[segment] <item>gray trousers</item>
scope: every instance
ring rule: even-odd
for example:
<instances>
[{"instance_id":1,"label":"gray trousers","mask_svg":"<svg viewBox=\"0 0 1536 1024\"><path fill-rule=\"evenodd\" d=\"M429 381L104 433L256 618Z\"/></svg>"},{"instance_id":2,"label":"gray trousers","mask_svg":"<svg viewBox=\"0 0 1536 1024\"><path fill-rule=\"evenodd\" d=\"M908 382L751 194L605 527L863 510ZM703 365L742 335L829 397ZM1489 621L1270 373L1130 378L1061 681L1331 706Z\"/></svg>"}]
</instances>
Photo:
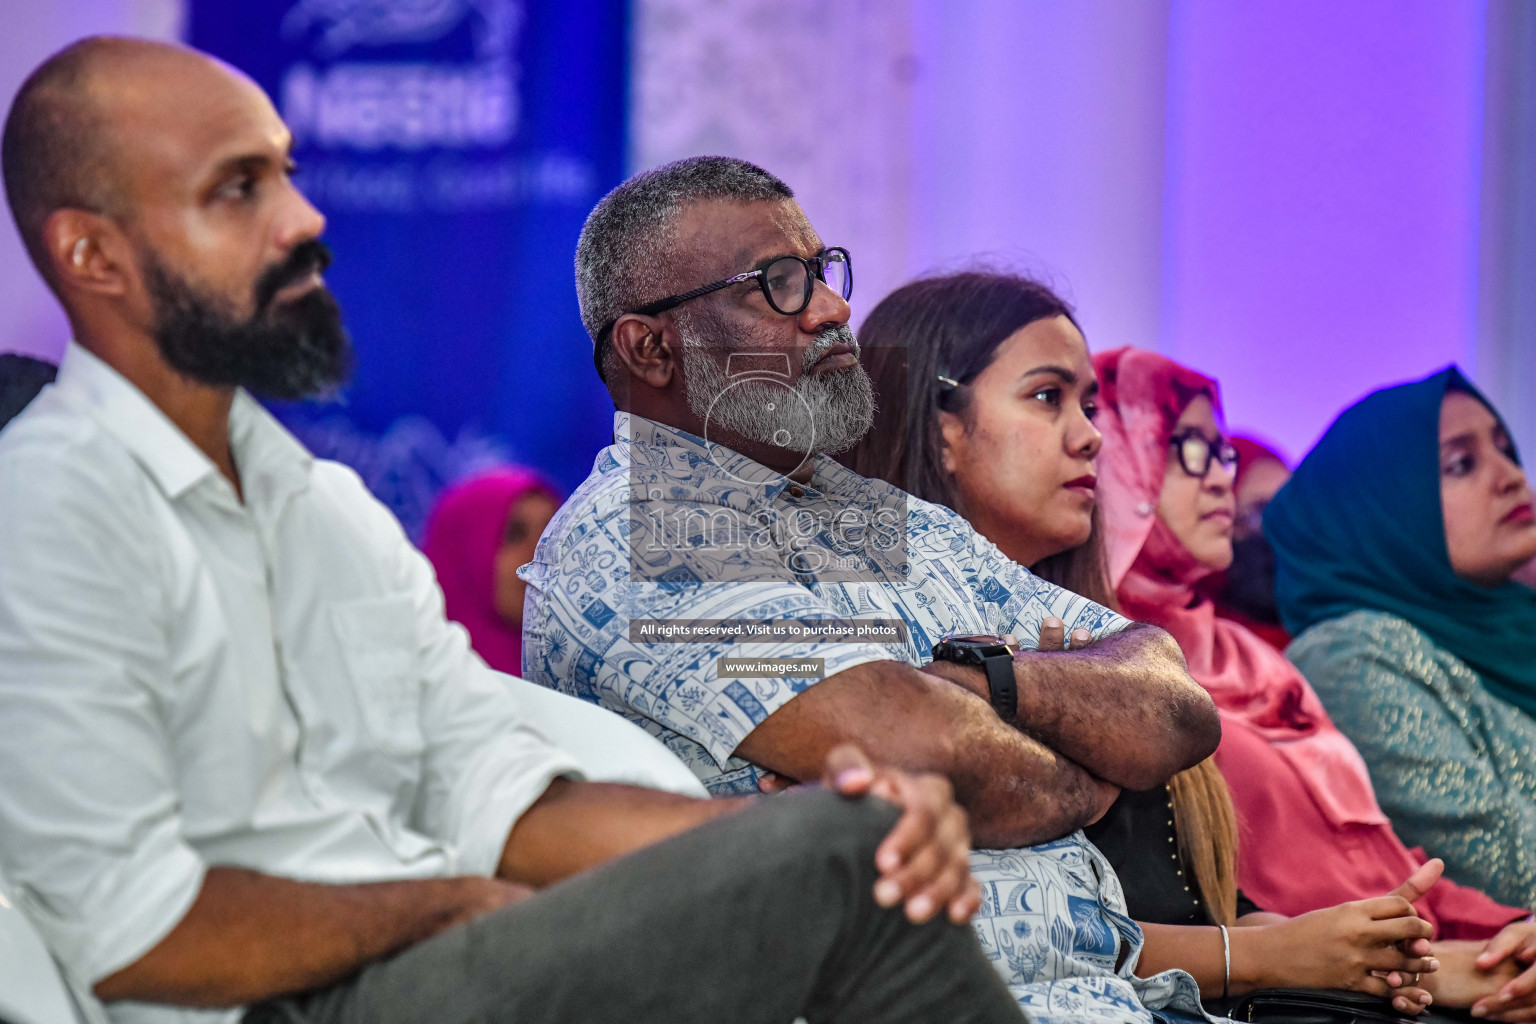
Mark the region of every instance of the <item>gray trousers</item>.
<instances>
[{"instance_id":1,"label":"gray trousers","mask_svg":"<svg viewBox=\"0 0 1536 1024\"><path fill-rule=\"evenodd\" d=\"M247 1011L244 1024L790 1024L795 1019L846 1024L1018 1024L1026 1018L967 928L941 919L913 927L898 909L882 909L873 902L874 850L898 818L894 807L877 800L850 801L828 792L787 793L541 891L534 896L425 941L328 988L262 1004Z\"/></svg>"}]
</instances>

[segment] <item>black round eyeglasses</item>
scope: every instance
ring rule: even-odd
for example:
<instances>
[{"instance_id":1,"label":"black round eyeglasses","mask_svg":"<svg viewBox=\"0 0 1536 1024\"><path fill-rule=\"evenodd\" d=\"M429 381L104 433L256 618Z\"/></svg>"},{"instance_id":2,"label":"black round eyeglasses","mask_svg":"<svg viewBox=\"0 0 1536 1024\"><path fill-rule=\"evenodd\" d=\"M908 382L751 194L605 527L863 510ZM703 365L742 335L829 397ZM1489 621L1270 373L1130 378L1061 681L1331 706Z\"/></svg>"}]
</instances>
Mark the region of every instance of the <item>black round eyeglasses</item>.
<instances>
[{"instance_id":1,"label":"black round eyeglasses","mask_svg":"<svg viewBox=\"0 0 1536 1024\"><path fill-rule=\"evenodd\" d=\"M1219 434L1214 441L1205 435L1197 428L1191 427L1177 433L1170 440L1170 445L1176 449L1180 465L1184 472L1193 477L1203 479L1209 472L1213 461L1219 464L1229 473L1235 474L1239 459L1239 451L1224 437Z\"/></svg>"}]
</instances>

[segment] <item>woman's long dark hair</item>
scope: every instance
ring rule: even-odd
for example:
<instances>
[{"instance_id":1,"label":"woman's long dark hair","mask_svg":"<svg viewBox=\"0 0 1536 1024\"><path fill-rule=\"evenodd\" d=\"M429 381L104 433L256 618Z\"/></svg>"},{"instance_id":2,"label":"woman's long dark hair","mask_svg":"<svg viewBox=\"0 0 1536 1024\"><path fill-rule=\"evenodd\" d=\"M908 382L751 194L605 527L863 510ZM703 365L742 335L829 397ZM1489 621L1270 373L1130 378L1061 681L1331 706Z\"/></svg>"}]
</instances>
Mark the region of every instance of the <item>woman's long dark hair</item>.
<instances>
[{"instance_id":1,"label":"woman's long dark hair","mask_svg":"<svg viewBox=\"0 0 1536 1024\"><path fill-rule=\"evenodd\" d=\"M970 430L972 418L969 384L992 362L1001 343L1022 328L1043 319L1062 315L1075 321L1071 307L1044 284L1024 277L996 272L973 271L915 281L892 292L868 315L859 332L861 359L873 379L879 410L873 429L842 461L860 475L880 478L916 496L968 515L951 475L943 469L940 411L956 413ZM1232 924L1235 916L1235 818L1226 784L1210 758L1170 780L1180 849L1192 869L1213 923ZM1048 557L1029 567L1036 575L1105 606L1119 608L1108 574L1099 511L1095 504L1088 542Z\"/></svg>"}]
</instances>

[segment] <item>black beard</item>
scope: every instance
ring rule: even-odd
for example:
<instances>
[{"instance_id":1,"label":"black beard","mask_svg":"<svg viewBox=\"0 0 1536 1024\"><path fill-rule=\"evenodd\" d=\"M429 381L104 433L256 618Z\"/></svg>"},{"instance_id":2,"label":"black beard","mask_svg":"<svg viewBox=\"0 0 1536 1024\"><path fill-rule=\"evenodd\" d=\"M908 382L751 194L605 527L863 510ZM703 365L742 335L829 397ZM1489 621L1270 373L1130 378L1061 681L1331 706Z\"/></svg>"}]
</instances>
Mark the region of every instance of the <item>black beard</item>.
<instances>
[{"instance_id":1,"label":"black beard","mask_svg":"<svg viewBox=\"0 0 1536 1024\"><path fill-rule=\"evenodd\" d=\"M286 260L264 272L255 287L255 311L249 319L239 320L222 301L208 297L164 266L147 247L141 251L147 284L155 313L154 337L165 363L183 376L214 387L242 387L258 395L279 400L296 400L332 392L349 378L354 360L350 340L343 326L339 306L326 287L318 287L281 306L273 306L273 297L283 286L330 265L330 252L318 239L297 245Z\"/></svg>"}]
</instances>

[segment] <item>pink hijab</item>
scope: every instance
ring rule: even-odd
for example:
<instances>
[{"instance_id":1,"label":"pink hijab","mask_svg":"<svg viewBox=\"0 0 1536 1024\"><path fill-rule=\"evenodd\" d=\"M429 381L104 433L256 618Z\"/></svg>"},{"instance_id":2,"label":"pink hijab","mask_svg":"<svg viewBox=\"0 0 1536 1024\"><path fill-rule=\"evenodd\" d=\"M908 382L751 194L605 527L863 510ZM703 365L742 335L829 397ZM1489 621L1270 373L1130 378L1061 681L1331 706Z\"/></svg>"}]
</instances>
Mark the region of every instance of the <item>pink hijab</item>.
<instances>
[{"instance_id":1,"label":"pink hijab","mask_svg":"<svg viewBox=\"0 0 1536 1024\"><path fill-rule=\"evenodd\" d=\"M1245 473L1255 464L1267 459L1275 461L1287 469L1291 468L1291 463L1274 447L1254 437L1235 435L1229 439L1240 454L1234 486L1240 486Z\"/></svg>"},{"instance_id":2,"label":"pink hijab","mask_svg":"<svg viewBox=\"0 0 1536 1024\"><path fill-rule=\"evenodd\" d=\"M445 600L446 617L465 626L470 635L472 646L491 668L517 676L522 674L521 631L506 624L495 609L495 557L502 544L509 512L527 494L544 493L558 501L559 492L546 478L531 470L516 467L493 471L450 488L439 499L428 520L422 549L434 566Z\"/></svg>"},{"instance_id":3,"label":"pink hijab","mask_svg":"<svg viewBox=\"0 0 1536 1024\"><path fill-rule=\"evenodd\" d=\"M1366 766L1353 744L1332 724L1321 702L1299 671L1279 652L1239 624L1217 617L1213 602L1196 592L1194 584L1211 571L1195 560L1156 514L1174 424L1195 396L1206 394L1221 415L1216 382L1154 353L1126 348L1096 354L1094 361L1101 383L1101 414L1097 422L1105 437L1098 463L1110 577L1127 616L1166 628L1182 647L1192 676L1212 695L1223 715L1238 718L1265 738L1304 781L1314 802L1332 824L1384 824L1387 820L1376 802Z\"/></svg>"}]
</instances>

